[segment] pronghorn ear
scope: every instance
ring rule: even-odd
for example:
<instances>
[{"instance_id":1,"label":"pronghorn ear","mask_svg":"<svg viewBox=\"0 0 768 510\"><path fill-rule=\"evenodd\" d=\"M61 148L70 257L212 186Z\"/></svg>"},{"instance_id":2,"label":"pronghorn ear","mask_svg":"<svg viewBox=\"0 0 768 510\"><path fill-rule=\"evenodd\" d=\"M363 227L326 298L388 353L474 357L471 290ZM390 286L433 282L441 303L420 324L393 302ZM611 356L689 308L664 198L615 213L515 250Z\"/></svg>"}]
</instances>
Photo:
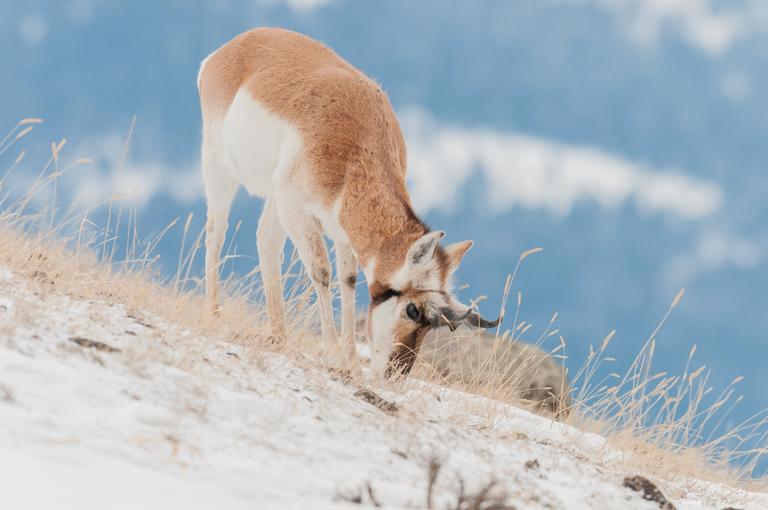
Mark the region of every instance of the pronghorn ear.
<instances>
[{"instance_id":1,"label":"pronghorn ear","mask_svg":"<svg viewBox=\"0 0 768 510\"><path fill-rule=\"evenodd\" d=\"M413 268L421 266L427 263L433 259L439 242L446 233L440 231L428 233L424 235L415 242L413 244L409 250L406 258L407 264Z\"/></svg>"},{"instance_id":2,"label":"pronghorn ear","mask_svg":"<svg viewBox=\"0 0 768 510\"><path fill-rule=\"evenodd\" d=\"M448 257L448 274L452 274L457 268L464 255L473 245L473 241L465 241L450 245L445 250Z\"/></svg>"}]
</instances>

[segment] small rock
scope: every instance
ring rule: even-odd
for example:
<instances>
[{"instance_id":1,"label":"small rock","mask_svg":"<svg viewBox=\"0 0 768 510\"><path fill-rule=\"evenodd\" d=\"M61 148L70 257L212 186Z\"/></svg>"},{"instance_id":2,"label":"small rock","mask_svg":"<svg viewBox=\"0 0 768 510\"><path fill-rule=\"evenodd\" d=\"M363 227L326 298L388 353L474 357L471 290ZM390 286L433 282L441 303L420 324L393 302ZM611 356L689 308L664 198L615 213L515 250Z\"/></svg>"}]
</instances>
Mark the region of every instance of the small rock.
<instances>
[{"instance_id":1,"label":"small rock","mask_svg":"<svg viewBox=\"0 0 768 510\"><path fill-rule=\"evenodd\" d=\"M408 459L408 455L405 453L404 452L392 449L391 451L392 453L401 457L404 459Z\"/></svg>"},{"instance_id":2,"label":"small rock","mask_svg":"<svg viewBox=\"0 0 768 510\"><path fill-rule=\"evenodd\" d=\"M639 492L643 491L643 499L656 502L662 510L675 510L675 507L665 497L654 484L644 477L636 476L631 478L629 477L624 478L623 486Z\"/></svg>"},{"instance_id":3,"label":"small rock","mask_svg":"<svg viewBox=\"0 0 768 510\"><path fill-rule=\"evenodd\" d=\"M132 319L138 324L147 328L151 329L155 329L155 327L134 314L129 312L126 316L131 319Z\"/></svg>"},{"instance_id":4,"label":"small rock","mask_svg":"<svg viewBox=\"0 0 768 510\"><path fill-rule=\"evenodd\" d=\"M528 469L537 469L539 468L539 464L537 458L533 460L527 461L524 466Z\"/></svg>"},{"instance_id":5,"label":"small rock","mask_svg":"<svg viewBox=\"0 0 768 510\"><path fill-rule=\"evenodd\" d=\"M397 416L399 413L397 406L393 403L387 401L370 391L362 389L353 394L355 396L381 410L391 416Z\"/></svg>"},{"instance_id":6,"label":"small rock","mask_svg":"<svg viewBox=\"0 0 768 510\"><path fill-rule=\"evenodd\" d=\"M13 390L9 387L0 382L0 401L12 402L15 400Z\"/></svg>"},{"instance_id":7,"label":"small rock","mask_svg":"<svg viewBox=\"0 0 768 510\"><path fill-rule=\"evenodd\" d=\"M120 349L111 346L102 342L88 339L80 337L70 337L69 340L80 345L84 347L91 348L108 352L120 352Z\"/></svg>"}]
</instances>

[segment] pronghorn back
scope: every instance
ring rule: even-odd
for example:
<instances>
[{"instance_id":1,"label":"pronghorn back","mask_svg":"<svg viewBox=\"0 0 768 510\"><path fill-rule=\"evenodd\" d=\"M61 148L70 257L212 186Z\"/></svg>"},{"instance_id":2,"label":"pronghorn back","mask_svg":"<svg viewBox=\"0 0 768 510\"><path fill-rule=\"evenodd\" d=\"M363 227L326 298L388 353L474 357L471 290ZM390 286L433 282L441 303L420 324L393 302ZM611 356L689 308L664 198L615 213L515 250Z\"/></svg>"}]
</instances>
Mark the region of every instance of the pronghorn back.
<instances>
[{"instance_id":1,"label":"pronghorn back","mask_svg":"<svg viewBox=\"0 0 768 510\"><path fill-rule=\"evenodd\" d=\"M304 35L278 28L256 28L236 37L205 60L200 73L199 86L204 120L224 119L239 89L243 89L266 110L295 127L301 134L306 164L313 168L313 176L324 191L329 205L337 199L343 185L350 163L377 157L386 160L386 168L376 168L375 173L381 175L382 170L397 177L387 184L400 188L405 197L406 147L400 128L386 95L379 85L349 64L326 46Z\"/></svg>"}]
</instances>

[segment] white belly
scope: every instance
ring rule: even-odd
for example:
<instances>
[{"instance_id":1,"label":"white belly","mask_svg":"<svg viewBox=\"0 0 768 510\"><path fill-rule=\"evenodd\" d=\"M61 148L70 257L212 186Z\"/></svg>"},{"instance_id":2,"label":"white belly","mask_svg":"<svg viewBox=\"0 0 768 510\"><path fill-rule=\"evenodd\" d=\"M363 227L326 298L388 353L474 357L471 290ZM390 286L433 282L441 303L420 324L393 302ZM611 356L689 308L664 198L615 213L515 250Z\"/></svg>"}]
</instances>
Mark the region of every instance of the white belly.
<instances>
[{"instance_id":1,"label":"white belly","mask_svg":"<svg viewBox=\"0 0 768 510\"><path fill-rule=\"evenodd\" d=\"M236 95L224 119L220 142L222 159L227 169L246 189L250 195L276 198L279 203L288 204L317 219L322 232L334 241L348 243L347 235L338 222L338 206L328 211L322 204L322 199L317 190L306 187L308 179L301 174L309 169L298 167L301 148L301 136L297 129L285 121L270 113L242 88Z\"/></svg>"},{"instance_id":2,"label":"white belly","mask_svg":"<svg viewBox=\"0 0 768 510\"><path fill-rule=\"evenodd\" d=\"M241 89L236 95L225 117L222 132L223 159L227 168L251 195L266 196L274 195L276 178L281 171L285 171L291 167L298 157L301 145L300 135L294 127L270 113L248 94L245 90Z\"/></svg>"}]
</instances>

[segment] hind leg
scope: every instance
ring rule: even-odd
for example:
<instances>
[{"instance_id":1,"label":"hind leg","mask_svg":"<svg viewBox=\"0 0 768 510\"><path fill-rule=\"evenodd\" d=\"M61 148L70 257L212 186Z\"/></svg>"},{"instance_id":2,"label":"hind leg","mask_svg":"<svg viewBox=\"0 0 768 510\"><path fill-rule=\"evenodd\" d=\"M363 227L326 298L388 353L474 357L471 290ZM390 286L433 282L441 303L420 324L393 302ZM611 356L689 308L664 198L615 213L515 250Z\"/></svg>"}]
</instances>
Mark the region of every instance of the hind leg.
<instances>
[{"instance_id":1,"label":"hind leg","mask_svg":"<svg viewBox=\"0 0 768 510\"><path fill-rule=\"evenodd\" d=\"M238 187L238 182L220 162L209 136L204 135L203 144L202 166L207 200L206 247L205 265L206 269L206 310L210 313L218 314L219 302L219 272L221 251L224 243L228 224L228 215L231 204Z\"/></svg>"},{"instance_id":2,"label":"hind leg","mask_svg":"<svg viewBox=\"0 0 768 510\"><path fill-rule=\"evenodd\" d=\"M285 333L286 327L285 311L284 307L281 268L281 257L287 235L282 225L279 217L275 198L268 198L265 203L263 212L259 221L257 233L257 246L259 258L259 263L266 292L268 316L272 335L279 336Z\"/></svg>"},{"instance_id":3,"label":"hind leg","mask_svg":"<svg viewBox=\"0 0 768 510\"><path fill-rule=\"evenodd\" d=\"M345 361L338 344L333 314L330 288L331 276L331 266L324 239L316 219L302 210L293 201L286 205L278 201L279 214L283 225L296 248L313 284L321 314L322 335L326 360L331 366L341 366Z\"/></svg>"}]
</instances>

